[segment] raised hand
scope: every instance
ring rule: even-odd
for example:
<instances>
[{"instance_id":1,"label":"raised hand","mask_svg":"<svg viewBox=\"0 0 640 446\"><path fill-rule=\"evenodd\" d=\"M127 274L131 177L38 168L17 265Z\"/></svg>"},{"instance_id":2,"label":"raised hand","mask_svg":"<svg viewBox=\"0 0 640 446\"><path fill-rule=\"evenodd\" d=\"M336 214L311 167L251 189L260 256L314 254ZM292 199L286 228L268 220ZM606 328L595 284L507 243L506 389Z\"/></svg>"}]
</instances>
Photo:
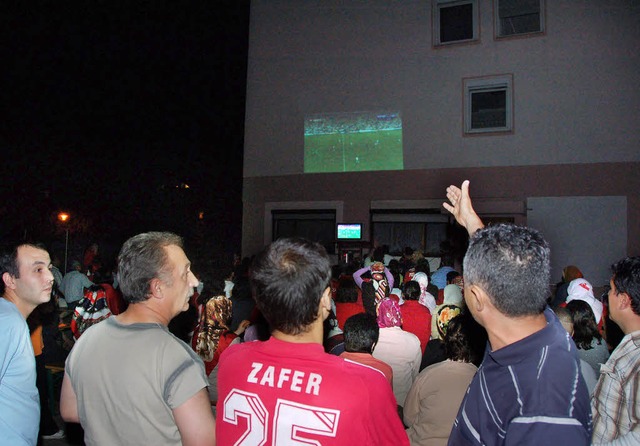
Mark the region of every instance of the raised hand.
<instances>
[{"instance_id":1,"label":"raised hand","mask_svg":"<svg viewBox=\"0 0 640 446\"><path fill-rule=\"evenodd\" d=\"M464 180L460 188L451 184L446 190L447 198L450 203L444 202L443 207L452 214L458 223L467 229L470 236L477 230L485 226L484 225L474 210L471 201L469 193L469 180Z\"/></svg>"}]
</instances>

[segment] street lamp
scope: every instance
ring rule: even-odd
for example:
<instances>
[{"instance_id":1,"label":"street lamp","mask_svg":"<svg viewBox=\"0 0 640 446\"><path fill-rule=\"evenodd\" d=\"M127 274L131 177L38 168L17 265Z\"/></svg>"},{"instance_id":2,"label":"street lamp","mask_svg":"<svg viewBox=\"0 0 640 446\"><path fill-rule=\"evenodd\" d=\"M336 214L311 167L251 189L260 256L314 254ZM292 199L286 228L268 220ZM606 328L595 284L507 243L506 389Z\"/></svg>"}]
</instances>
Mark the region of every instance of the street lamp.
<instances>
[{"instance_id":1,"label":"street lamp","mask_svg":"<svg viewBox=\"0 0 640 446\"><path fill-rule=\"evenodd\" d=\"M67 270L68 248L69 232L69 228L67 224L70 218L69 214L65 212L60 212L58 215L58 220L64 224L65 230L65 245L64 268L64 272L66 275Z\"/></svg>"}]
</instances>

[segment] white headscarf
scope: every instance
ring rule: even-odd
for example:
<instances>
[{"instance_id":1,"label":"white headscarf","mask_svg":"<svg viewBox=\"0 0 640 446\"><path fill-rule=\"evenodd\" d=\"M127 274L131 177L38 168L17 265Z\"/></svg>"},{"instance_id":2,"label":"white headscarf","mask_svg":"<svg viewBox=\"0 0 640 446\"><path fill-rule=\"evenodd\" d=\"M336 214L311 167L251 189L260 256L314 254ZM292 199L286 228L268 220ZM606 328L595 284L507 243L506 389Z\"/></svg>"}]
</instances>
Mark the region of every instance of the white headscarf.
<instances>
[{"instance_id":1,"label":"white headscarf","mask_svg":"<svg viewBox=\"0 0 640 446\"><path fill-rule=\"evenodd\" d=\"M444 289L444 296L443 305L455 305L461 307L463 302L463 297L459 286L455 284L448 284Z\"/></svg>"},{"instance_id":2,"label":"white headscarf","mask_svg":"<svg viewBox=\"0 0 640 446\"><path fill-rule=\"evenodd\" d=\"M436 300L434 296L427 291L427 287L429 283L428 276L422 272L417 272L412 279L420 284L421 294L419 298L419 303L428 308L432 315L436 306Z\"/></svg>"}]
</instances>

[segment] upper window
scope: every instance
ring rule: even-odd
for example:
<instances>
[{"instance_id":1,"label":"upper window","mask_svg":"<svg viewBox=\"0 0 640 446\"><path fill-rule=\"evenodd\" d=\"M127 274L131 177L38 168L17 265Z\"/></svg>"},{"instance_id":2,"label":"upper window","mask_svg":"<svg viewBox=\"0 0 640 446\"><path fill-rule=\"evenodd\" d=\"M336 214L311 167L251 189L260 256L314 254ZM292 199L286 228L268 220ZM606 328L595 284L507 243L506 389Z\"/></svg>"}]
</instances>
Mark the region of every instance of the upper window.
<instances>
[{"instance_id":1,"label":"upper window","mask_svg":"<svg viewBox=\"0 0 640 446\"><path fill-rule=\"evenodd\" d=\"M544 31L544 0L495 0L494 9L496 37L504 37L527 34L540 33Z\"/></svg>"},{"instance_id":2,"label":"upper window","mask_svg":"<svg viewBox=\"0 0 640 446\"><path fill-rule=\"evenodd\" d=\"M478 134L496 132L510 132L513 127L512 86L512 75L501 75L488 77L464 79L463 83L464 93L464 132L468 134Z\"/></svg>"},{"instance_id":3,"label":"upper window","mask_svg":"<svg viewBox=\"0 0 640 446\"><path fill-rule=\"evenodd\" d=\"M438 0L434 2L433 17L434 45L444 45L471 41L477 40L479 35L478 14L478 7L477 0Z\"/></svg>"}]
</instances>

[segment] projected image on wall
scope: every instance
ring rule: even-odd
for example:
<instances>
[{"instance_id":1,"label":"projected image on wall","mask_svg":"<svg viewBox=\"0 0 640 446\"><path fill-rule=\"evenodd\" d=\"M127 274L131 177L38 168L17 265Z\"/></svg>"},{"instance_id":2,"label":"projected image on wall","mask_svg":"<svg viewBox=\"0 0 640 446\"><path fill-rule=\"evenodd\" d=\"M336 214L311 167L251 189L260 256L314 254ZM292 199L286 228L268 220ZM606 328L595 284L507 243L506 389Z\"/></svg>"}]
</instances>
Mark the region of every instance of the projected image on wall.
<instances>
[{"instance_id":1,"label":"projected image on wall","mask_svg":"<svg viewBox=\"0 0 640 446\"><path fill-rule=\"evenodd\" d=\"M304 173L325 172L323 173L386 170L403 170L402 127L400 112L373 111L368 112L330 113L306 116L304 128Z\"/></svg>"}]
</instances>

